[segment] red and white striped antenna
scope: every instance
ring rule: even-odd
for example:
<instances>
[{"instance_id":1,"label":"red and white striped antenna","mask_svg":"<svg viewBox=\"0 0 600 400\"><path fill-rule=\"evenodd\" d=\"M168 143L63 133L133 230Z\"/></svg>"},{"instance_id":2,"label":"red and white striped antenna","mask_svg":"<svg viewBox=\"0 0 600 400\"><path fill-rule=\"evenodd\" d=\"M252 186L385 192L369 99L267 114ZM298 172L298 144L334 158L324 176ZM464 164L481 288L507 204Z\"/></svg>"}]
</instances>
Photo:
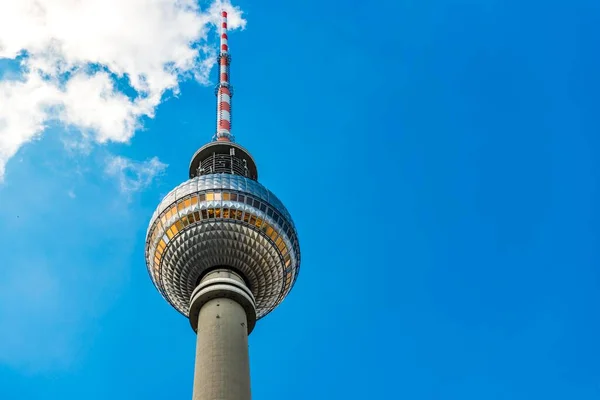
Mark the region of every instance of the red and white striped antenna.
<instances>
[{"instance_id":1,"label":"red and white striped antenna","mask_svg":"<svg viewBox=\"0 0 600 400\"><path fill-rule=\"evenodd\" d=\"M220 42L219 65L219 82L216 87L217 105L217 131L215 136L217 141L233 141L233 137L231 134L231 98L233 94L233 89L230 84L229 79L230 58L228 46L227 27L227 11L221 11L221 29Z\"/></svg>"}]
</instances>

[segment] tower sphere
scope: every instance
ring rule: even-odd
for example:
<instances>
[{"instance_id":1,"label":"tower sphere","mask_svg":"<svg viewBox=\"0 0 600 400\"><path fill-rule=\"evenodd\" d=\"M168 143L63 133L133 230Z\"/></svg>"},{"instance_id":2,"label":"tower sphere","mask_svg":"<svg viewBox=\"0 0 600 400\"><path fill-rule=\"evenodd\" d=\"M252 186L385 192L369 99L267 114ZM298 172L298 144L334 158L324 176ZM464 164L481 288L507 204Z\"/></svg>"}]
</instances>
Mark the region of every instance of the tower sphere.
<instances>
[{"instance_id":1,"label":"tower sphere","mask_svg":"<svg viewBox=\"0 0 600 400\"><path fill-rule=\"evenodd\" d=\"M190 179L181 184L164 197L151 218L146 237L146 260L149 273L155 286L167 301L185 316L189 316L190 300L193 292L202 278L210 271L224 267L236 272L242 277L254 297L257 319L263 317L275 308L291 290L299 271L300 257L298 238L291 216L280 200L270 191L254 179L257 174L254 162L246 150L233 142L211 142L196 153L190 167Z\"/></svg>"}]
</instances>

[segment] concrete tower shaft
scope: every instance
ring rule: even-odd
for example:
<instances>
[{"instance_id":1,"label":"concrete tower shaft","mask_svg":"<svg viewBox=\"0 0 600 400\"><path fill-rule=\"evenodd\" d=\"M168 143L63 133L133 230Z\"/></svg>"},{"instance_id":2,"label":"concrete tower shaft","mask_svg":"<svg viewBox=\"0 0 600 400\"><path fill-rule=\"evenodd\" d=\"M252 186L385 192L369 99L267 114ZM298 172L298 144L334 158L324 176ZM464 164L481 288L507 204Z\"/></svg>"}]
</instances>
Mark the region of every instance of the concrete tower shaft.
<instances>
[{"instance_id":1,"label":"concrete tower shaft","mask_svg":"<svg viewBox=\"0 0 600 400\"><path fill-rule=\"evenodd\" d=\"M190 320L197 328L197 341L194 380L193 400L247 400L251 399L248 345L248 334L256 319L253 298L241 277L227 269L218 269L206 274L193 294L190 316Z\"/></svg>"}]
</instances>

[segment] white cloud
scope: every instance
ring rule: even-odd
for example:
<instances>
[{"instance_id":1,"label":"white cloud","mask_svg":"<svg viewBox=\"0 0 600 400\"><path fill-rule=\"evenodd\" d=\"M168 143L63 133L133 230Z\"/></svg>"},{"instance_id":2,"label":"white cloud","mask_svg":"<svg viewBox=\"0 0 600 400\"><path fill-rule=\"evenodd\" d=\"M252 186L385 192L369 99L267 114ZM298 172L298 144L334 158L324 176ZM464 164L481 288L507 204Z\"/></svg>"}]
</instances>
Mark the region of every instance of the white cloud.
<instances>
[{"instance_id":1,"label":"white cloud","mask_svg":"<svg viewBox=\"0 0 600 400\"><path fill-rule=\"evenodd\" d=\"M215 62L215 48L206 44L207 35L211 24L218 24L220 8L225 8L229 13L229 27L233 29L246 26L241 11L226 2L216 1L202 11L194 0L21 0L17 1L0 1L0 59L21 60L22 75L17 79L4 77L0 82L0 181L3 177L6 163L23 145L39 136L50 121L56 121L81 131L95 142L127 142L140 126L140 117L152 117L166 90L177 93L178 83L182 78L193 77L201 83L208 83L208 75ZM127 93L122 89L125 82L129 87Z\"/></svg>"},{"instance_id":2,"label":"white cloud","mask_svg":"<svg viewBox=\"0 0 600 400\"><path fill-rule=\"evenodd\" d=\"M111 156L108 160L105 171L108 175L113 176L118 180L120 189L124 194L128 195L141 190L147 187L157 175L159 175L166 169L167 165L159 161L156 156L151 159L143 162L138 162L119 156Z\"/></svg>"}]
</instances>

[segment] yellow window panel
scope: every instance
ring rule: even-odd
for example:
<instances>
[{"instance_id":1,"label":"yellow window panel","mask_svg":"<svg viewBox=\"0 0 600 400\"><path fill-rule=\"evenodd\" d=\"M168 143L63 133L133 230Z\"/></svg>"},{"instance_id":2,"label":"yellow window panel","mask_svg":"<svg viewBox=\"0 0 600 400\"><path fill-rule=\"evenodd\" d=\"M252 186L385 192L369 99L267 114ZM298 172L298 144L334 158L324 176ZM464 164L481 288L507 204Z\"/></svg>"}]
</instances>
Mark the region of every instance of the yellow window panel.
<instances>
[{"instance_id":1,"label":"yellow window panel","mask_svg":"<svg viewBox=\"0 0 600 400\"><path fill-rule=\"evenodd\" d=\"M198 204L198 198L196 197L194 197L190 199L190 203L191 205L195 205Z\"/></svg>"},{"instance_id":2,"label":"yellow window panel","mask_svg":"<svg viewBox=\"0 0 600 400\"><path fill-rule=\"evenodd\" d=\"M230 193L223 193L222 196L223 196L223 200L230 200L231 196L230 197Z\"/></svg>"},{"instance_id":3,"label":"yellow window panel","mask_svg":"<svg viewBox=\"0 0 600 400\"><path fill-rule=\"evenodd\" d=\"M209 201L214 200L214 194L212 193L206 193L206 201Z\"/></svg>"},{"instance_id":4,"label":"yellow window panel","mask_svg":"<svg viewBox=\"0 0 600 400\"><path fill-rule=\"evenodd\" d=\"M178 211L182 212L181 211L185 208L185 202L180 202L177 207Z\"/></svg>"},{"instance_id":5,"label":"yellow window panel","mask_svg":"<svg viewBox=\"0 0 600 400\"><path fill-rule=\"evenodd\" d=\"M220 209L215 209L215 216L216 218L220 218L221 216L221 209L219 208Z\"/></svg>"},{"instance_id":6,"label":"yellow window panel","mask_svg":"<svg viewBox=\"0 0 600 400\"><path fill-rule=\"evenodd\" d=\"M183 225L182 221L180 220L178 220L175 224L174 226L177 228L177 232L178 231L182 230L184 226Z\"/></svg>"},{"instance_id":7,"label":"yellow window panel","mask_svg":"<svg viewBox=\"0 0 600 400\"><path fill-rule=\"evenodd\" d=\"M189 198L185 200L184 205L186 208L191 206L192 202L192 199Z\"/></svg>"}]
</instances>

